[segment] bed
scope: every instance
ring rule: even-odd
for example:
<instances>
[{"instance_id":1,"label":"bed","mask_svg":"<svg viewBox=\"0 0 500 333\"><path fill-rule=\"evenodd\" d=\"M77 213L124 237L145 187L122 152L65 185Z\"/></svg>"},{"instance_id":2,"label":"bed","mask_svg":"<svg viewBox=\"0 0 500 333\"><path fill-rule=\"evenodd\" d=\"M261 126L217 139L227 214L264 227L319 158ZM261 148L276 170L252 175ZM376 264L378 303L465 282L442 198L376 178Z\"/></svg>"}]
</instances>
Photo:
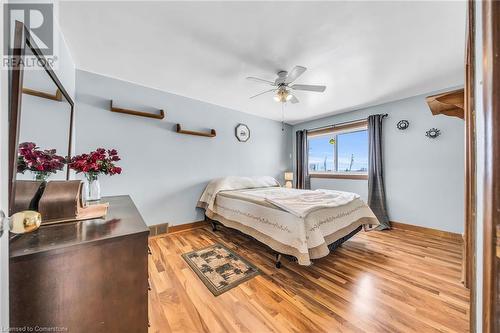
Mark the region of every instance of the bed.
<instances>
[{"instance_id":1,"label":"bed","mask_svg":"<svg viewBox=\"0 0 500 333\"><path fill-rule=\"evenodd\" d=\"M327 190L300 190L281 187L279 183L272 177L225 177L212 180L207 186L196 206L205 209L205 214L210 220L218 222L227 227L233 228L258 240L277 252L276 267L281 267L280 259L282 254L294 257L300 265L310 265L312 260L326 256L334 248L354 235L363 227L368 230L379 224L377 219L371 210L356 193Z\"/></svg>"}]
</instances>

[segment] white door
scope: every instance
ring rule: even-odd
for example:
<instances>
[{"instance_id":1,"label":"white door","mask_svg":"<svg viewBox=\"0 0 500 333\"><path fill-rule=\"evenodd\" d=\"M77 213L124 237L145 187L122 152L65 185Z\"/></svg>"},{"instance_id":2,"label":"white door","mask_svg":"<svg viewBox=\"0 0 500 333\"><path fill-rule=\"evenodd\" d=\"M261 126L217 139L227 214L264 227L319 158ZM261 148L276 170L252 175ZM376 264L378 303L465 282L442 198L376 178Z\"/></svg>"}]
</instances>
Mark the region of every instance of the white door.
<instances>
[{"instance_id":1,"label":"white door","mask_svg":"<svg viewBox=\"0 0 500 333\"><path fill-rule=\"evenodd\" d=\"M4 69L0 69L0 154L0 209L7 213L8 201L7 192L8 194L8 99L8 71ZM9 311L8 306L9 302L8 295L8 273L9 269L8 260L8 230L4 230L2 237L0 239L0 332L3 332L8 326ZM0 45L3 45L3 21L0 19L2 23L2 30L0 34ZM3 11L3 0L0 12L0 17L4 18Z\"/></svg>"}]
</instances>

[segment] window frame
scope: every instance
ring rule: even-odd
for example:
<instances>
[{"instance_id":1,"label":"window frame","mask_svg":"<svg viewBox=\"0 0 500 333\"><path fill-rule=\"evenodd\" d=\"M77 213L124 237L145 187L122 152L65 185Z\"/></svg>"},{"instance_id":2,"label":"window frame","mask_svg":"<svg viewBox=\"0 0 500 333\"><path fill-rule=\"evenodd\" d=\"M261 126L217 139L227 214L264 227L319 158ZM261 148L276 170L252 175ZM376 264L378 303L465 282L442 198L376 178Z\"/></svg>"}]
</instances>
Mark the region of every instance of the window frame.
<instances>
[{"instance_id":1,"label":"window frame","mask_svg":"<svg viewBox=\"0 0 500 333\"><path fill-rule=\"evenodd\" d=\"M333 126L328 128L316 130L308 132L307 136L307 140L319 136L335 134L335 136L340 134L349 133L366 130L368 124L367 120L363 120L341 125ZM346 172L338 171L310 172L309 169L309 165L307 165L310 178L350 179L357 180L368 180L368 172ZM338 155L337 146L335 143L334 150L334 168L338 170Z\"/></svg>"}]
</instances>

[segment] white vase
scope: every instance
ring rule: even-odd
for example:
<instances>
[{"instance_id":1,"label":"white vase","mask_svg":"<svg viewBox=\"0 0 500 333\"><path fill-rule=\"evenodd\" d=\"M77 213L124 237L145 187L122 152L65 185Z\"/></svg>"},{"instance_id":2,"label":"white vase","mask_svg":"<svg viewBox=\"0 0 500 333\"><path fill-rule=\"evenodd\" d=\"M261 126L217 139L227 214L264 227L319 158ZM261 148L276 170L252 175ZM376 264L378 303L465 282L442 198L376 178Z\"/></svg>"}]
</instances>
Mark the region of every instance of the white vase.
<instances>
[{"instance_id":1,"label":"white vase","mask_svg":"<svg viewBox=\"0 0 500 333\"><path fill-rule=\"evenodd\" d=\"M84 200L85 202L98 201L101 199L101 191L100 186L99 179L96 177L91 178L87 177L87 181L84 184Z\"/></svg>"}]
</instances>

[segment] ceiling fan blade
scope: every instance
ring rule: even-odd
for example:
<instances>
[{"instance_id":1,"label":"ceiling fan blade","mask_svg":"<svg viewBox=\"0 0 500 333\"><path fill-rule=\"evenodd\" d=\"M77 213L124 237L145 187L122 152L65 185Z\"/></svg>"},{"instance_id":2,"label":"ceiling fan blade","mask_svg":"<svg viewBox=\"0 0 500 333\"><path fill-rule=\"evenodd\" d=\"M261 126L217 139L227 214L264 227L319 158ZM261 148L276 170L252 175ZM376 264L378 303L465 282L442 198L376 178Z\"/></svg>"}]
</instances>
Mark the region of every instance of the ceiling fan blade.
<instances>
[{"instance_id":1,"label":"ceiling fan blade","mask_svg":"<svg viewBox=\"0 0 500 333\"><path fill-rule=\"evenodd\" d=\"M311 91L318 92L324 92L326 88L326 86L318 85L310 85L296 84L289 87L292 89L297 90Z\"/></svg>"},{"instance_id":2,"label":"ceiling fan blade","mask_svg":"<svg viewBox=\"0 0 500 333\"><path fill-rule=\"evenodd\" d=\"M274 86L275 84L274 82L267 80L254 77L248 77L245 79L255 82L260 83L264 83L269 84Z\"/></svg>"},{"instance_id":3,"label":"ceiling fan blade","mask_svg":"<svg viewBox=\"0 0 500 333\"><path fill-rule=\"evenodd\" d=\"M295 66L292 70L287 76L284 82L285 83L290 83L294 81L300 76L307 70L307 68L302 66Z\"/></svg>"},{"instance_id":4,"label":"ceiling fan blade","mask_svg":"<svg viewBox=\"0 0 500 333\"><path fill-rule=\"evenodd\" d=\"M269 89L271 90L267 90L263 92L262 92L250 97L250 99L257 97L261 95L266 94L266 93L275 91L277 89Z\"/></svg>"},{"instance_id":5,"label":"ceiling fan blade","mask_svg":"<svg viewBox=\"0 0 500 333\"><path fill-rule=\"evenodd\" d=\"M297 97L293 95L291 99L290 98L290 102L294 104L299 103L299 101Z\"/></svg>"}]
</instances>

